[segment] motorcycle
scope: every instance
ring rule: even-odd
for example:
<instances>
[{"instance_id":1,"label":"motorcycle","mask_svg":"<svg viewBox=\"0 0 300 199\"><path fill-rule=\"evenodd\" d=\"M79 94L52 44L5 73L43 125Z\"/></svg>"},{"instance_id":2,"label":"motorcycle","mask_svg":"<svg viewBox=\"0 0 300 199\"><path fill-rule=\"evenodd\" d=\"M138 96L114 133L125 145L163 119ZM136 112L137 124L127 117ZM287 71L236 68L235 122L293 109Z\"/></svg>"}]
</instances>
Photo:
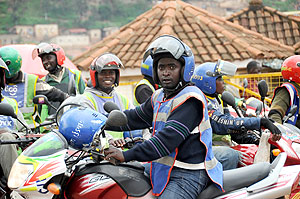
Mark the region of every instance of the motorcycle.
<instances>
[{"instance_id":1,"label":"motorcycle","mask_svg":"<svg viewBox=\"0 0 300 199\"><path fill-rule=\"evenodd\" d=\"M119 163L113 160L105 161L102 151L109 146L104 131L106 125L115 126L126 124L127 120L126 116L122 112L115 110L111 111L107 117L97 112L80 107L69 109L69 110L62 115L60 119L59 131L54 130L39 139L25 150L16 161L11 171L8 182L9 187L17 192L25 198L29 199L34 198L62 198L66 199L87 198L153 198L151 188L151 184L149 178L144 172L144 168L139 162ZM288 167L283 167L287 157L286 153L281 153L272 164L266 162L232 170L224 171L224 184L225 192L216 191L214 186L210 185L200 194L198 198L239 198L243 196L251 198L278 198L294 192L298 188L300 166L296 165ZM73 152L68 151L72 142L63 135L64 127L68 128L62 124L75 121L67 121L69 116L82 111L89 111L94 119L88 118L79 119L78 126L70 131L75 133L84 128L88 129L94 133L85 144L83 148L71 151ZM0 114L2 109L0 105Z\"/></svg>"},{"instance_id":2,"label":"motorcycle","mask_svg":"<svg viewBox=\"0 0 300 199\"><path fill-rule=\"evenodd\" d=\"M300 165L300 130L296 127L292 125L287 123L288 119L293 115L297 109L297 107L293 107L287 117L285 117L282 125L277 123L274 124L278 127L282 134L282 138L278 141L274 142L270 138L267 140L269 144L271 144L272 151L270 159L272 160L281 152L287 152L287 160L285 164L286 166L291 165ZM250 165L254 163L254 159L257 152L259 146L255 144L240 144L230 147L241 152L242 156L242 160L239 166ZM243 115L237 106L234 102L234 97L230 93L225 91L222 96L222 99L230 105L236 111L238 116L243 117ZM262 98L263 103L265 97L268 90L267 83L263 80L261 80L258 85L259 91ZM264 103L258 107L259 111L254 111L258 113L264 110L259 107L265 107ZM260 132L255 132L260 136L263 134ZM265 117L266 113L264 112L263 114Z\"/></svg>"},{"instance_id":3,"label":"motorcycle","mask_svg":"<svg viewBox=\"0 0 300 199\"><path fill-rule=\"evenodd\" d=\"M40 131L40 128L46 128L44 127L51 128L56 128L52 125L55 123L53 117L47 119L49 120L37 126L33 125L33 124L28 126L23 123L21 119L20 121L15 114L11 114L10 116L15 119L19 121L23 126L23 128L18 132L11 132L16 135L16 139L14 140L0 140L0 145L15 144L17 144L19 151L23 151L24 150L30 145L43 135ZM1 168L0 169L0 198L14 198L18 196L10 197L11 190L8 188L7 183L7 179L3 176L3 172ZM33 98L33 103L36 104L46 104L51 106L51 105L48 101L46 96L40 95L38 95ZM8 112L12 112L11 108L9 105L5 111ZM3 114L7 114L4 111Z\"/></svg>"}]
</instances>

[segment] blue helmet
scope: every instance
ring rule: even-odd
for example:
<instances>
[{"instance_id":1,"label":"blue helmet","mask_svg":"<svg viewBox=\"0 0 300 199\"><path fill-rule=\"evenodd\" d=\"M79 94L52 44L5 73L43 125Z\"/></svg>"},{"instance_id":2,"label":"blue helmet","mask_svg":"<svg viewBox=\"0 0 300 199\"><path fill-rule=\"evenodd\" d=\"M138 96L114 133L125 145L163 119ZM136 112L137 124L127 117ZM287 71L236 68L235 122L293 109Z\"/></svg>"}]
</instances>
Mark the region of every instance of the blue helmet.
<instances>
[{"instance_id":1,"label":"blue helmet","mask_svg":"<svg viewBox=\"0 0 300 199\"><path fill-rule=\"evenodd\" d=\"M159 58L158 58L161 54L166 53L170 53L174 58L182 63L184 67L184 72L180 75L182 76L182 80L186 82L190 82L190 79L193 73L195 65L194 60L194 56L190 48L184 43L179 39L173 36L169 35L163 35L154 40L147 49L144 55L143 61L145 62L145 61L150 54L153 59L153 73L152 71L154 83L159 84L159 81L157 73L157 66Z\"/></svg>"},{"instance_id":2,"label":"blue helmet","mask_svg":"<svg viewBox=\"0 0 300 199\"><path fill-rule=\"evenodd\" d=\"M217 63L207 62L202 64L197 67L196 68L193 75L191 79L191 82L195 83L196 86L202 90L205 94L209 94L210 95L216 93L216 79L224 75L229 76L234 76L237 69L237 65L234 64L226 61L220 60L219 59Z\"/></svg>"},{"instance_id":3,"label":"blue helmet","mask_svg":"<svg viewBox=\"0 0 300 199\"><path fill-rule=\"evenodd\" d=\"M104 115L88 108L82 107L78 107L67 110L61 117L59 123L59 132L65 137L69 144L71 146L76 149L80 150L85 147L89 147L93 140L95 134L100 131L103 126L104 126L107 119Z\"/></svg>"},{"instance_id":4,"label":"blue helmet","mask_svg":"<svg viewBox=\"0 0 300 199\"><path fill-rule=\"evenodd\" d=\"M152 77L153 64L153 60L151 56L148 56L144 62L142 59L141 68L141 73L146 76Z\"/></svg>"},{"instance_id":5,"label":"blue helmet","mask_svg":"<svg viewBox=\"0 0 300 199\"><path fill-rule=\"evenodd\" d=\"M214 94L216 91L216 79L220 77L221 76L220 74L214 75L210 75L213 74L214 74L216 69L217 63L207 62L197 66L191 79L192 82L206 94Z\"/></svg>"}]
</instances>

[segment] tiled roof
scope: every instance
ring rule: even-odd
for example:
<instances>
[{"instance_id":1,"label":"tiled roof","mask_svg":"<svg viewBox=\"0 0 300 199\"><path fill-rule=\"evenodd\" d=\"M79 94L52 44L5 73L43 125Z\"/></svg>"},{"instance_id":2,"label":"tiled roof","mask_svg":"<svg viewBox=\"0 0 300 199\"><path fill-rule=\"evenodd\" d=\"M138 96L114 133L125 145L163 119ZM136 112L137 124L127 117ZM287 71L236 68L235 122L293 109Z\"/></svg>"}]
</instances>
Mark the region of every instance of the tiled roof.
<instances>
[{"instance_id":1,"label":"tiled roof","mask_svg":"<svg viewBox=\"0 0 300 199\"><path fill-rule=\"evenodd\" d=\"M295 45L298 42L300 42L300 18L295 16L285 14L277 10L267 6L263 6L262 0L251 0L248 8L245 8L238 12L228 17L227 20L228 20L234 23L239 24L248 29L258 32L271 39L277 40L284 44L291 46Z\"/></svg>"},{"instance_id":2,"label":"tiled roof","mask_svg":"<svg viewBox=\"0 0 300 199\"><path fill-rule=\"evenodd\" d=\"M231 61L238 60L243 60L251 58L256 59L263 58L267 59L278 58L284 58L293 54L293 48L282 44L276 40L272 40L256 32L249 30L215 15L211 14L204 10L178 0L164 0L163 2L156 5L150 10L139 16L132 22L120 28L120 30L113 33L94 45L89 50L73 59L74 64L82 69L87 70L93 59L105 52L111 52L117 55L121 60L126 68L139 68L143 54L150 43L156 38L161 35L167 34L176 36L192 48L195 58L196 65L208 61L216 61L220 59Z\"/></svg>"}]
</instances>

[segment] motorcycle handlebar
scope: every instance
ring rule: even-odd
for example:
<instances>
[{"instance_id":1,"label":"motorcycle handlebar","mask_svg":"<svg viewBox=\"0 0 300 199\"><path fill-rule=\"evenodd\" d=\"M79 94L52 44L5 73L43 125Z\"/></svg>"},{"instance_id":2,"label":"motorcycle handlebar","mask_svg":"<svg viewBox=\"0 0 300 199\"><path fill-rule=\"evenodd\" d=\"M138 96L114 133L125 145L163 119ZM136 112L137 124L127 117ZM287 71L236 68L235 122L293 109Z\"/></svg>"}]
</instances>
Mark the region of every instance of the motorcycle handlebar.
<instances>
[{"instance_id":1,"label":"motorcycle handlebar","mask_svg":"<svg viewBox=\"0 0 300 199\"><path fill-rule=\"evenodd\" d=\"M17 140L0 140L0 145L7 144L15 144L26 143L35 141L37 139L32 138L31 139L27 139Z\"/></svg>"}]
</instances>

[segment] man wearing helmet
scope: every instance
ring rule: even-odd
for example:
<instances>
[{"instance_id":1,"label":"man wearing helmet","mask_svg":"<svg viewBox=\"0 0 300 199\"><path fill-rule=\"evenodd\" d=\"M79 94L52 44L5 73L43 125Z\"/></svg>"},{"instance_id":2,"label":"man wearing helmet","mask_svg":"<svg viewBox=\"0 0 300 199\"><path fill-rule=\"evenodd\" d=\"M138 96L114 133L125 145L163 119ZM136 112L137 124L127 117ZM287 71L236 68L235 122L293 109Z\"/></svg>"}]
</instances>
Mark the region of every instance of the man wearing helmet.
<instances>
[{"instance_id":1,"label":"man wearing helmet","mask_svg":"<svg viewBox=\"0 0 300 199\"><path fill-rule=\"evenodd\" d=\"M3 95L13 98L18 102L18 106L22 112L25 120L29 124L34 123L33 114L35 111L33 102L32 101L34 96L41 94L46 96L51 101L57 101L61 102L69 96L60 90L51 86L45 82L40 79L36 75L24 73L21 69L22 62L22 58L18 51L11 47L0 47L0 56L6 64L8 66L9 72L5 71L6 82L7 84L5 88L2 92Z\"/></svg>"},{"instance_id":2,"label":"man wearing helmet","mask_svg":"<svg viewBox=\"0 0 300 199\"><path fill-rule=\"evenodd\" d=\"M223 164L223 170L233 169L237 167L239 160L239 153L227 146L232 146L231 139L235 140L238 136L239 141L244 141L238 144L259 144L259 140L258 137L251 133L244 132L243 128L250 130L258 130L262 127L268 128L275 136L272 137L275 141L280 139L280 132L274 124L266 118L258 118L254 117L248 118L235 118L230 115L227 105L221 98L221 95L225 89L224 82L222 78L223 75L231 76L234 75L237 68L235 65L225 61L219 60L217 63L207 62L200 65L196 68L192 77L191 80L206 96L208 101L208 110L213 133L213 145L222 145L220 146L214 146L213 151L216 158Z\"/></svg>"},{"instance_id":3,"label":"man wearing helmet","mask_svg":"<svg viewBox=\"0 0 300 199\"><path fill-rule=\"evenodd\" d=\"M153 79L156 84L160 84L162 88L155 91L153 95L142 104L134 109L124 111L128 119L128 125L120 128L110 128L113 130L126 130L147 128L153 126L153 135L151 138L129 150L122 152L116 148L112 147L105 151L106 159L114 158L122 162L127 162L133 160L142 161L151 161L151 179L154 195L164 199L173 198L196 198L209 182L214 183L218 188L222 190L222 165L213 157L211 140L212 132L209 121L205 97L199 89L190 83L190 78L194 69L194 57L191 49L178 38L168 35L164 35L159 37L151 43L144 55L144 61L150 54L153 59Z\"/></svg>"},{"instance_id":4,"label":"man wearing helmet","mask_svg":"<svg viewBox=\"0 0 300 199\"><path fill-rule=\"evenodd\" d=\"M3 144L1 145L0 146L0 160L1 170L0 183L2 182L3 176L5 181L7 180L10 170L14 162L18 155L17 152L17 146L14 144ZM9 116L5 116L1 115L0 118L0 140L3 141L12 141L16 139L17 131L17 130L21 130L23 126L18 121L13 118ZM24 120L23 116L18 107L16 100L6 97L2 95L2 92L5 87L5 74L6 70L8 73L8 68L3 60L0 57L0 103L7 103L11 105L14 109L17 116L23 123L27 123Z\"/></svg>"},{"instance_id":5,"label":"man wearing helmet","mask_svg":"<svg viewBox=\"0 0 300 199\"><path fill-rule=\"evenodd\" d=\"M286 58L282 64L281 71L283 79L288 81L275 89L270 110L268 117L281 124L283 123L284 116L288 115L289 111L294 106L298 106L297 110L293 116L289 118L288 123L295 125L300 129L300 120L298 117L299 112L299 108L300 78L300 55L296 55Z\"/></svg>"},{"instance_id":6,"label":"man wearing helmet","mask_svg":"<svg viewBox=\"0 0 300 199\"><path fill-rule=\"evenodd\" d=\"M85 106L104 114L107 114L103 107L104 103L108 101L112 101L118 106L120 110L125 110L134 107L127 97L116 91L115 88L119 85L120 77L120 69L123 65L120 59L115 55L111 53L105 53L94 59L90 67L90 75L91 85L85 89L83 95L76 97L75 101ZM116 139L123 138L123 132L108 132Z\"/></svg>"},{"instance_id":7,"label":"man wearing helmet","mask_svg":"<svg viewBox=\"0 0 300 199\"><path fill-rule=\"evenodd\" d=\"M44 67L49 73L43 78L48 84L57 88L70 95L83 94L85 87L85 83L81 76L81 71L69 69L63 66L65 59L65 54L63 49L59 46L55 44L40 43L35 50L37 50L37 53L41 60ZM56 111L50 107L44 106L51 109L46 113L52 114ZM52 104L57 108L60 104L58 101Z\"/></svg>"},{"instance_id":8,"label":"man wearing helmet","mask_svg":"<svg viewBox=\"0 0 300 199\"><path fill-rule=\"evenodd\" d=\"M144 63L142 60L141 68L141 72L144 77L141 81L138 82L134 90L134 105L137 106L143 103L144 102L151 96L158 86L159 85L155 85L155 84L152 77L153 59L152 60L151 56L148 56Z\"/></svg>"}]
</instances>

